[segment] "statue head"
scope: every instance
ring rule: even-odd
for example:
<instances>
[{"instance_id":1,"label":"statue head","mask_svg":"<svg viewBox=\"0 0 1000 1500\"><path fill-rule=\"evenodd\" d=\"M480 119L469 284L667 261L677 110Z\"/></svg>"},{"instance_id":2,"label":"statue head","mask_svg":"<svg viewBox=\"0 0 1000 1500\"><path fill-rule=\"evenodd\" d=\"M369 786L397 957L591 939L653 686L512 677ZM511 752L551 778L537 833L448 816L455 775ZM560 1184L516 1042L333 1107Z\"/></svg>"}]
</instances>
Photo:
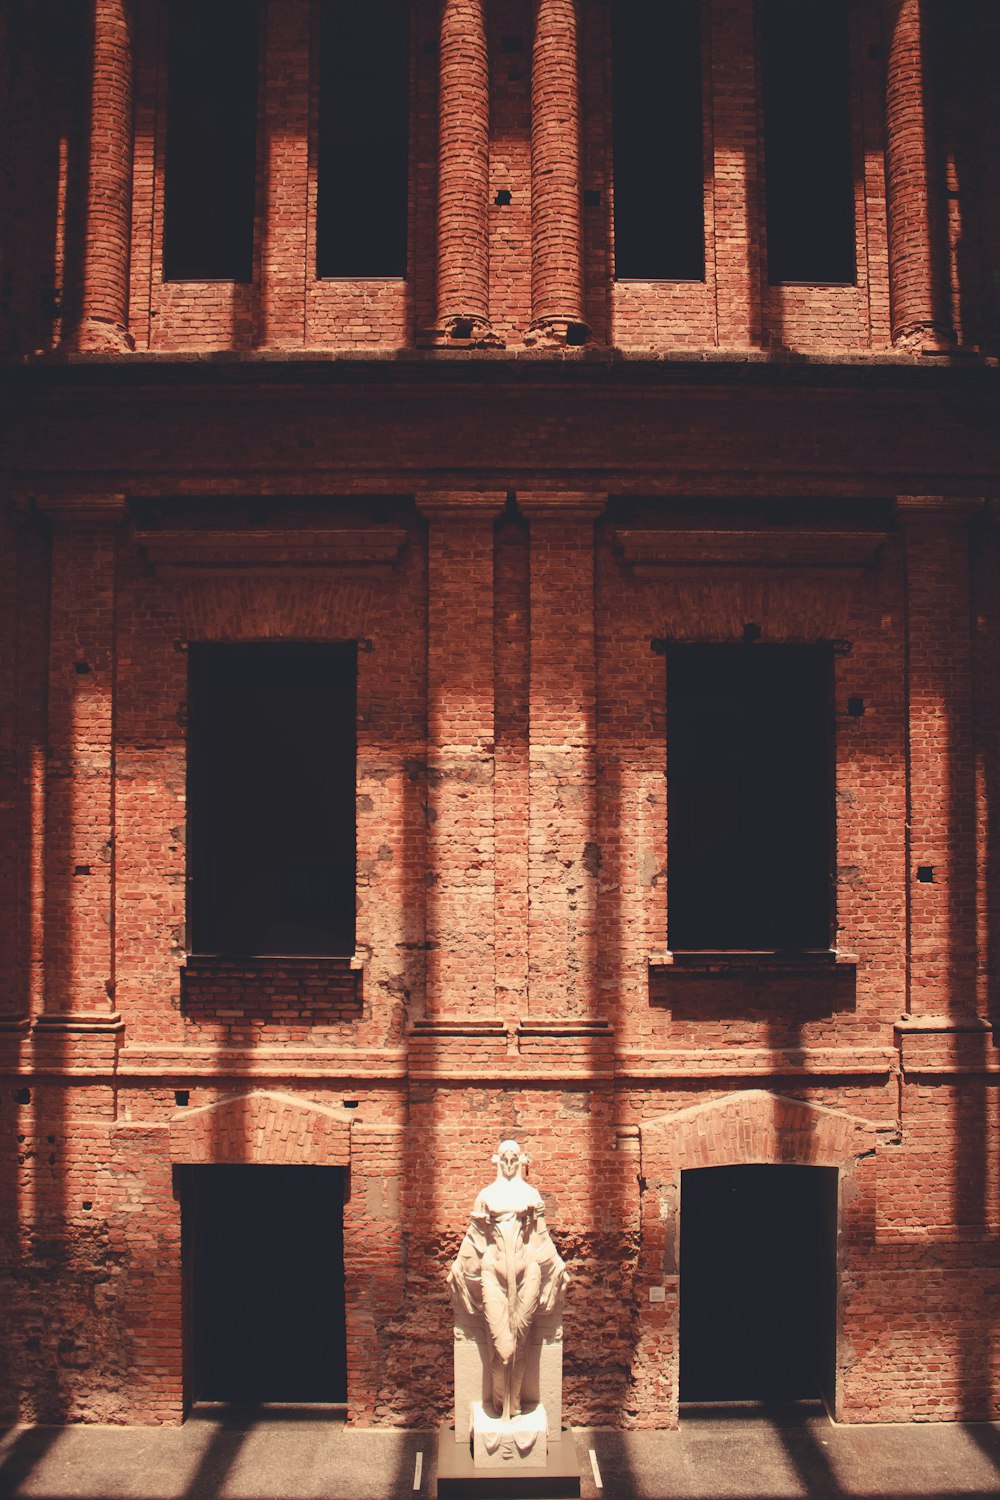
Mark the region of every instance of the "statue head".
<instances>
[{"instance_id":1,"label":"statue head","mask_svg":"<svg viewBox=\"0 0 1000 1500\"><path fill-rule=\"evenodd\" d=\"M498 1175L510 1179L520 1175L522 1166L528 1165L530 1158L521 1149L518 1142L512 1139L508 1139L501 1142L496 1153L492 1158L498 1169Z\"/></svg>"}]
</instances>

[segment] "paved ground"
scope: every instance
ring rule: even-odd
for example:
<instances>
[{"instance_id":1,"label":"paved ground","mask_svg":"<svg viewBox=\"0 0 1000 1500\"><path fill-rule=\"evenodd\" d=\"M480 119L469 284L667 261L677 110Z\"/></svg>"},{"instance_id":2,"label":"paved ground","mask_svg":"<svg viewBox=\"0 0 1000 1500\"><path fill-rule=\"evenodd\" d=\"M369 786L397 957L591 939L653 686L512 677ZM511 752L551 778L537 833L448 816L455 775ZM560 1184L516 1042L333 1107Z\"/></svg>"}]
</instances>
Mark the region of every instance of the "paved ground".
<instances>
[{"instance_id":1,"label":"paved ground","mask_svg":"<svg viewBox=\"0 0 1000 1500\"><path fill-rule=\"evenodd\" d=\"M0 1434L0 1496L37 1500L326 1500L434 1500L436 1435L429 1432L351 1430L327 1413L240 1412L206 1408L178 1429L96 1428L12 1428ZM692 1413L673 1433L628 1433L580 1429L575 1432L585 1500L959 1500L1000 1496L1000 1423L835 1427L822 1415L731 1411ZM590 1450L594 1452L603 1489L595 1483ZM419 1484L413 1481L421 1454Z\"/></svg>"}]
</instances>

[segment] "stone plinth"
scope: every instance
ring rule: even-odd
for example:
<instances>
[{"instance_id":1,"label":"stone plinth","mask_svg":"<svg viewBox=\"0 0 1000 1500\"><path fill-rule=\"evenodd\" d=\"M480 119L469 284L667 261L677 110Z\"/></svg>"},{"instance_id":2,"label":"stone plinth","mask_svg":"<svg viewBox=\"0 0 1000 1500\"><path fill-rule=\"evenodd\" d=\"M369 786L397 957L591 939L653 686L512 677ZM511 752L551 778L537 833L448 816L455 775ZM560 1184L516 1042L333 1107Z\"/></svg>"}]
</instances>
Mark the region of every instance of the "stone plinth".
<instances>
[{"instance_id":1,"label":"stone plinth","mask_svg":"<svg viewBox=\"0 0 1000 1500\"><path fill-rule=\"evenodd\" d=\"M437 1500L541 1500L545 1497L579 1497L581 1491L580 1472L572 1432L563 1432L554 1441L547 1437L547 1462L544 1468L513 1466L484 1468L475 1466L468 1431L468 1413L464 1442L455 1442L453 1429L442 1427L439 1431L437 1455Z\"/></svg>"},{"instance_id":2,"label":"stone plinth","mask_svg":"<svg viewBox=\"0 0 1000 1500\"><path fill-rule=\"evenodd\" d=\"M471 1422L473 1441L473 1461L476 1468L494 1469L515 1472L525 1469L545 1469L547 1462L547 1421L544 1407L538 1405L509 1419L491 1416L478 1401L473 1407Z\"/></svg>"}]
</instances>

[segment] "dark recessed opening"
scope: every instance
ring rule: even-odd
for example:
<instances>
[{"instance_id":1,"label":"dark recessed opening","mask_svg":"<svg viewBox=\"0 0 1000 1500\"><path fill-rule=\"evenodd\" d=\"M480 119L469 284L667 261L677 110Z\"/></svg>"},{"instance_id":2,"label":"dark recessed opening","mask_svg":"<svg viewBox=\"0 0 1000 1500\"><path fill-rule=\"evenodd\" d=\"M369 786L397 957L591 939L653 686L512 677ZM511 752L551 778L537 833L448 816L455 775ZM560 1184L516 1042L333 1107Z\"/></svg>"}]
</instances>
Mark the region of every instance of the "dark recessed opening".
<instances>
[{"instance_id":1,"label":"dark recessed opening","mask_svg":"<svg viewBox=\"0 0 1000 1500\"><path fill-rule=\"evenodd\" d=\"M186 1107L189 1103L189 1090L177 1090L174 1095L175 1101L175 1105L179 1107Z\"/></svg>"},{"instance_id":2,"label":"dark recessed opening","mask_svg":"<svg viewBox=\"0 0 1000 1500\"><path fill-rule=\"evenodd\" d=\"M188 1405L197 1400L239 1402L343 1402L346 1398L343 1244L344 1170L338 1167L247 1165L179 1167L184 1260L188 1290Z\"/></svg>"},{"instance_id":3,"label":"dark recessed opening","mask_svg":"<svg viewBox=\"0 0 1000 1500\"><path fill-rule=\"evenodd\" d=\"M91 669L90 665L84 660L74 662L74 669L77 675L86 675L90 673Z\"/></svg>"},{"instance_id":4,"label":"dark recessed opening","mask_svg":"<svg viewBox=\"0 0 1000 1500\"><path fill-rule=\"evenodd\" d=\"M464 320L460 320L455 322L452 327L450 336L454 339L468 339L472 337L472 322Z\"/></svg>"},{"instance_id":5,"label":"dark recessed opening","mask_svg":"<svg viewBox=\"0 0 1000 1500\"><path fill-rule=\"evenodd\" d=\"M19 1088L15 1094L15 1103L18 1105L30 1105L31 1101L31 1092L29 1088Z\"/></svg>"},{"instance_id":6,"label":"dark recessed opening","mask_svg":"<svg viewBox=\"0 0 1000 1500\"><path fill-rule=\"evenodd\" d=\"M509 206L512 200L512 195L510 191L506 189L501 189L496 193L494 201L497 206Z\"/></svg>"},{"instance_id":7,"label":"dark recessed opening","mask_svg":"<svg viewBox=\"0 0 1000 1500\"><path fill-rule=\"evenodd\" d=\"M849 716L859 718L865 715L865 703L863 698L856 696L852 696L848 698L848 703L847 707Z\"/></svg>"},{"instance_id":8,"label":"dark recessed opening","mask_svg":"<svg viewBox=\"0 0 1000 1500\"><path fill-rule=\"evenodd\" d=\"M670 947L680 950L829 950L832 927L833 779L832 652L828 646L758 645L669 645L667 651L668 797L668 931Z\"/></svg>"},{"instance_id":9,"label":"dark recessed opening","mask_svg":"<svg viewBox=\"0 0 1000 1500\"><path fill-rule=\"evenodd\" d=\"M934 883L934 867L929 865L922 865L917 868L916 875L917 881L921 883Z\"/></svg>"},{"instance_id":10,"label":"dark recessed opening","mask_svg":"<svg viewBox=\"0 0 1000 1500\"><path fill-rule=\"evenodd\" d=\"M682 1401L801 1400L832 1397L835 1344L837 1169L794 1165L749 1165L686 1170L681 1173L680 1264L680 1397Z\"/></svg>"},{"instance_id":11,"label":"dark recessed opening","mask_svg":"<svg viewBox=\"0 0 1000 1500\"><path fill-rule=\"evenodd\" d=\"M256 146L259 7L255 0L169 0L167 133L163 257L163 273L166 280L227 280L246 283L252 277L254 208L256 188Z\"/></svg>"},{"instance_id":12,"label":"dark recessed opening","mask_svg":"<svg viewBox=\"0 0 1000 1500\"><path fill-rule=\"evenodd\" d=\"M750 622L743 625L742 638L745 643L752 643L760 640L762 636L762 629L760 625L754 622Z\"/></svg>"},{"instance_id":13,"label":"dark recessed opening","mask_svg":"<svg viewBox=\"0 0 1000 1500\"><path fill-rule=\"evenodd\" d=\"M614 153L614 235L615 277L622 278L698 280L704 278L704 211L700 12L699 0L674 0L669 6L656 0L614 0L612 42Z\"/></svg>"},{"instance_id":14,"label":"dark recessed opening","mask_svg":"<svg viewBox=\"0 0 1000 1500\"><path fill-rule=\"evenodd\" d=\"M768 279L772 285L790 282L852 284L855 278L855 241L850 99L849 21L847 0L759 0L765 132L765 172Z\"/></svg>"},{"instance_id":15,"label":"dark recessed opening","mask_svg":"<svg viewBox=\"0 0 1000 1500\"><path fill-rule=\"evenodd\" d=\"M406 0L364 0L364 4L344 4L337 0L323 0L320 29L317 221L317 277L404 277L407 267L408 149L409 129L409 6Z\"/></svg>"},{"instance_id":16,"label":"dark recessed opening","mask_svg":"<svg viewBox=\"0 0 1000 1500\"><path fill-rule=\"evenodd\" d=\"M189 812L189 887L192 952L237 956L255 954L351 954L354 950L355 866L355 644L331 643L198 644L190 649Z\"/></svg>"},{"instance_id":17,"label":"dark recessed opening","mask_svg":"<svg viewBox=\"0 0 1000 1500\"><path fill-rule=\"evenodd\" d=\"M90 865L76 865L74 868L74 876L88 876L92 873Z\"/></svg>"},{"instance_id":18,"label":"dark recessed opening","mask_svg":"<svg viewBox=\"0 0 1000 1500\"><path fill-rule=\"evenodd\" d=\"M586 343L588 330L585 324L572 322L567 325L566 338L566 344L573 346L581 346Z\"/></svg>"}]
</instances>

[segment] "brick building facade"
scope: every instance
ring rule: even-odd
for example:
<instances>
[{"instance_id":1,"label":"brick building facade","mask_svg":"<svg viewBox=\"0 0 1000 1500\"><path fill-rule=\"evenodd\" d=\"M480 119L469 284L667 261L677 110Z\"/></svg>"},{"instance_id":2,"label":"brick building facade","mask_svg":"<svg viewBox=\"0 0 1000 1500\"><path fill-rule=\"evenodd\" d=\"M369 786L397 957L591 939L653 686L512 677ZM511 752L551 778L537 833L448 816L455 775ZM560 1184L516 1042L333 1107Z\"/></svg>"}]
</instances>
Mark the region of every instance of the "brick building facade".
<instances>
[{"instance_id":1,"label":"brick building facade","mask_svg":"<svg viewBox=\"0 0 1000 1500\"><path fill-rule=\"evenodd\" d=\"M0 11L3 442L0 572L0 1014L2 1415L32 1421L178 1422L195 1399L345 1400L354 1422L426 1424L448 1413L452 1330L444 1274L500 1137L524 1143L572 1280L566 1315L566 1415L574 1423L671 1427L683 1400L814 1397L842 1421L1000 1417L1000 1055L997 1051L1000 584L995 494L1000 473L1000 18L992 4L841 0L805 8L777 0L381 0L357 7L326 0L13 0Z\"/></svg>"}]
</instances>

